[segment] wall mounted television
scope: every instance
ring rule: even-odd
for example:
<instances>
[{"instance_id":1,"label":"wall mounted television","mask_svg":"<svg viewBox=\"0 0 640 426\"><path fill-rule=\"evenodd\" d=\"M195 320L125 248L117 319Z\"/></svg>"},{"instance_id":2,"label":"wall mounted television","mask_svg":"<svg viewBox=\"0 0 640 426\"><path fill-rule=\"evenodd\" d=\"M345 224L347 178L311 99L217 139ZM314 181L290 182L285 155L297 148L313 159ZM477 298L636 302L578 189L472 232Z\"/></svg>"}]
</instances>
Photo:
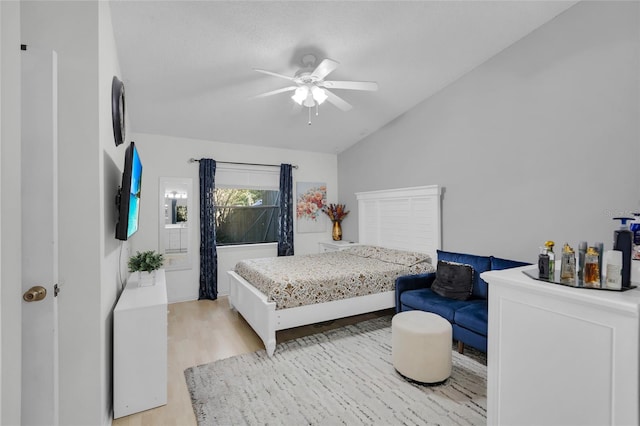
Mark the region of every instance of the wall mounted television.
<instances>
[{"instance_id":1,"label":"wall mounted television","mask_svg":"<svg viewBox=\"0 0 640 426\"><path fill-rule=\"evenodd\" d=\"M129 239L138 229L139 219L141 188L142 164L134 142L132 141L125 151L125 155L124 168L122 176L122 184L118 191L116 198L116 204L118 211L118 221L116 225L116 238L123 241Z\"/></svg>"}]
</instances>

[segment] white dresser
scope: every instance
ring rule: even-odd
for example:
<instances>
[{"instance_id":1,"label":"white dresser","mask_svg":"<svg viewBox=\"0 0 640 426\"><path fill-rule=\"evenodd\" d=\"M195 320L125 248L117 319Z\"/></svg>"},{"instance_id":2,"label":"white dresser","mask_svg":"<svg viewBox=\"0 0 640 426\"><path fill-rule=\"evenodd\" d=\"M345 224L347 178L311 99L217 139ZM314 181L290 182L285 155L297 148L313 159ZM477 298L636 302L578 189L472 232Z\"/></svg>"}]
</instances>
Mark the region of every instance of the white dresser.
<instances>
[{"instance_id":1,"label":"white dresser","mask_svg":"<svg viewBox=\"0 0 640 426\"><path fill-rule=\"evenodd\" d=\"M113 347L114 401L114 418L117 418L166 404L167 400L167 297L164 268L156 271L155 285L139 286L137 273L132 273L114 309Z\"/></svg>"},{"instance_id":2,"label":"white dresser","mask_svg":"<svg viewBox=\"0 0 640 426\"><path fill-rule=\"evenodd\" d=\"M509 270L485 272L481 276L489 285L488 360L488 425L639 425L639 367L640 291L636 289L620 292L574 288L538 281L527 276L521 271L537 267L528 266Z\"/></svg>"},{"instance_id":3,"label":"white dresser","mask_svg":"<svg viewBox=\"0 0 640 426\"><path fill-rule=\"evenodd\" d=\"M345 241L339 240L341 241L327 241L319 242L319 253L340 251L345 249L351 247L359 245L358 243L349 241Z\"/></svg>"}]
</instances>

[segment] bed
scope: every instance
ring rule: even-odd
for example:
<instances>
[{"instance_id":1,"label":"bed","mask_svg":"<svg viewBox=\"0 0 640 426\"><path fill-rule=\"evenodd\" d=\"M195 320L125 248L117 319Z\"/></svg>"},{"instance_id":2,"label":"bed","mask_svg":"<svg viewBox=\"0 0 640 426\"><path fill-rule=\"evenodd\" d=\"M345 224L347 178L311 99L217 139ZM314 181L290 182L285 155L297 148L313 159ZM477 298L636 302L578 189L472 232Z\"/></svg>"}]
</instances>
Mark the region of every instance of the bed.
<instances>
[{"instance_id":1,"label":"bed","mask_svg":"<svg viewBox=\"0 0 640 426\"><path fill-rule=\"evenodd\" d=\"M272 357L276 346L276 331L395 307L394 285L396 276L427 271L434 266L427 259L436 259L436 251L441 245L441 215L440 210L441 188L436 185L357 193L359 245L339 252L264 259L252 259L239 262L234 271L228 271L230 282L229 300L231 307L239 312L263 341L268 355ZM313 270L317 280L313 281L305 271ZM301 281L306 283L305 289L296 286Z\"/></svg>"}]
</instances>

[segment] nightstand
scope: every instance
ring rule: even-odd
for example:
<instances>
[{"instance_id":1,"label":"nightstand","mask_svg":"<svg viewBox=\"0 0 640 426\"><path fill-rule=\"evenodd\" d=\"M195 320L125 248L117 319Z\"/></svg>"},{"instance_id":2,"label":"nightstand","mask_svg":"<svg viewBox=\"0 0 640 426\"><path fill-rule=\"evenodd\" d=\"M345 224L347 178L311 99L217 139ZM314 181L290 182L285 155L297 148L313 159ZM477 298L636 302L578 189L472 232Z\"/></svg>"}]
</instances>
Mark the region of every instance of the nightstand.
<instances>
[{"instance_id":1,"label":"nightstand","mask_svg":"<svg viewBox=\"0 0 640 426\"><path fill-rule=\"evenodd\" d=\"M324 241L319 243L319 253L340 251L345 249L351 247L359 245L359 243L350 241Z\"/></svg>"}]
</instances>

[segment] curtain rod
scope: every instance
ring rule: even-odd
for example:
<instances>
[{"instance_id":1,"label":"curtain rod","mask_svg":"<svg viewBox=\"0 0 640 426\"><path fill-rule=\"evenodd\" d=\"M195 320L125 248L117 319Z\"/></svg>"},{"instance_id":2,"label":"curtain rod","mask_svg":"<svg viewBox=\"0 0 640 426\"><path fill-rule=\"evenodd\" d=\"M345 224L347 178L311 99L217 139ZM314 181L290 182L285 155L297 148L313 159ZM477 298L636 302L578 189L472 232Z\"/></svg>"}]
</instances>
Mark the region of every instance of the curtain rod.
<instances>
[{"instance_id":1,"label":"curtain rod","mask_svg":"<svg viewBox=\"0 0 640 426\"><path fill-rule=\"evenodd\" d=\"M280 167L280 165L270 164L253 163L239 162L217 161L215 162L225 164L243 165L260 166L276 167ZM191 158L187 161L190 163L199 162L200 160L201 159ZM297 169L298 169L298 165L292 165L292 168Z\"/></svg>"}]
</instances>

